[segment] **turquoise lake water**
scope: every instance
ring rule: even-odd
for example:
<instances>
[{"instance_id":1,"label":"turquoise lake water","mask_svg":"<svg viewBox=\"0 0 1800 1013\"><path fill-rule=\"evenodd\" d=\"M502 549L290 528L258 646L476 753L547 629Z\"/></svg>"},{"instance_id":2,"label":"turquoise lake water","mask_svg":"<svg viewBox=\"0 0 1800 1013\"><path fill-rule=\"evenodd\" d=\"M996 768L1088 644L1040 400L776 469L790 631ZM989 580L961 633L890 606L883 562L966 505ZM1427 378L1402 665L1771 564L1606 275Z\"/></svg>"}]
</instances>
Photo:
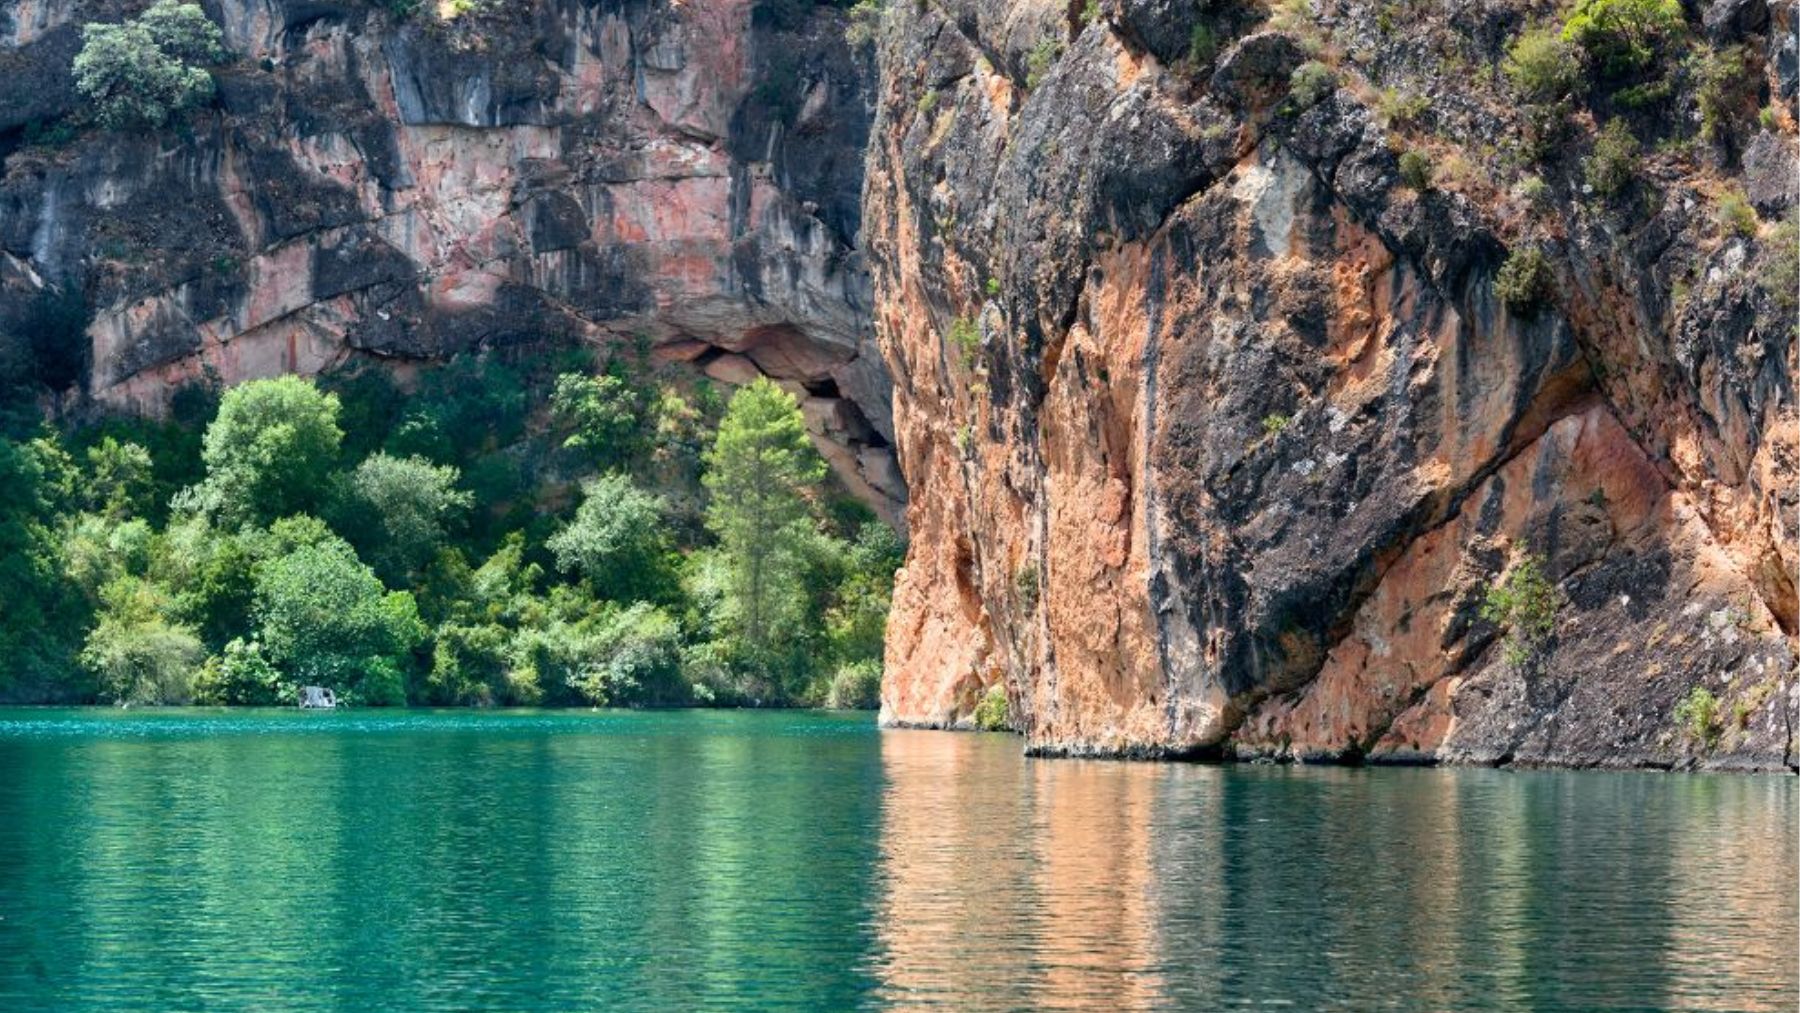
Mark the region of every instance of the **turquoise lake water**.
<instances>
[{"instance_id":1,"label":"turquoise lake water","mask_svg":"<svg viewBox=\"0 0 1800 1013\"><path fill-rule=\"evenodd\" d=\"M1025 759L1012 736L877 730L871 717L811 713L133 712L0 709L0 1010L466 1010L935 1007L941 1009L1278 1007L1305 1010L1795 1010L1798 785L1795 778L1567 772L1166 765Z\"/></svg>"}]
</instances>

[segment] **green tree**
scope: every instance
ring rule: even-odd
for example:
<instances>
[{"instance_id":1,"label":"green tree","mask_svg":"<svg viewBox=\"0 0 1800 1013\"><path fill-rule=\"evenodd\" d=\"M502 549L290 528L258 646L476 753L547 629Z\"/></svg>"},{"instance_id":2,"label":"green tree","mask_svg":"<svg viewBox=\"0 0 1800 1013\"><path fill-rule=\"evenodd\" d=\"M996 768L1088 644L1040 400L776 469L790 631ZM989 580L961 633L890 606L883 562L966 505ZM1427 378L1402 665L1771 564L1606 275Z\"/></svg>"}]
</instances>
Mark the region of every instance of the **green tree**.
<instances>
[{"instance_id":1,"label":"green tree","mask_svg":"<svg viewBox=\"0 0 1800 1013\"><path fill-rule=\"evenodd\" d=\"M1685 22L1679 0L1578 0L1562 29L1562 39L1582 47L1594 67L1607 78L1627 77L1651 69L1675 41L1685 34Z\"/></svg>"},{"instance_id":2,"label":"green tree","mask_svg":"<svg viewBox=\"0 0 1800 1013\"><path fill-rule=\"evenodd\" d=\"M608 374L594 376L566 373L557 377L550 404L558 426L567 433L562 446L580 453L601 467L619 465L636 453L638 430L642 411L637 394L621 378Z\"/></svg>"},{"instance_id":3,"label":"green tree","mask_svg":"<svg viewBox=\"0 0 1800 1013\"><path fill-rule=\"evenodd\" d=\"M313 511L324 497L329 477L336 464L342 436L337 420L339 405L336 396L320 392L311 382L290 375L277 378L251 381L226 392L203 441L202 455L208 474L186 499L187 504L230 526L267 523L279 517Z\"/></svg>"},{"instance_id":4,"label":"green tree","mask_svg":"<svg viewBox=\"0 0 1800 1013\"><path fill-rule=\"evenodd\" d=\"M348 544L334 537L312 544L303 544L260 565L255 572L255 617L268 659L296 682L330 687L364 704L404 704L406 690L399 674L409 662L409 653L425 636L412 595L406 592L387 593L377 576L357 558Z\"/></svg>"},{"instance_id":5,"label":"green tree","mask_svg":"<svg viewBox=\"0 0 1800 1013\"><path fill-rule=\"evenodd\" d=\"M87 604L64 576L60 544L51 522L60 506L36 444L21 445L0 438L0 540L0 660L0 690L19 684L43 688L35 695L49 699L83 691L69 684L78 670L74 661L87 617Z\"/></svg>"},{"instance_id":6,"label":"green tree","mask_svg":"<svg viewBox=\"0 0 1800 1013\"><path fill-rule=\"evenodd\" d=\"M619 601L666 598L674 588L674 573L668 562L671 545L665 517L666 505L662 497L643 491L624 474L610 473L584 485L584 499L571 523L546 542L560 571L583 575L601 596Z\"/></svg>"},{"instance_id":7,"label":"green tree","mask_svg":"<svg viewBox=\"0 0 1800 1013\"><path fill-rule=\"evenodd\" d=\"M863 525L849 547L844 575L834 594L835 600L826 613L826 625L837 660L842 664L873 663L879 677L894 576L904 558L904 545L893 529L877 520Z\"/></svg>"},{"instance_id":8,"label":"green tree","mask_svg":"<svg viewBox=\"0 0 1800 1013\"><path fill-rule=\"evenodd\" d=\"M175 591L175 614L198 630L207 645L217 651L249 628L254 594L253 567L257 561L256 540L233 532L222 532L201 516L178 517L164 530L161 575Z\"/></svg>"},{"instance_id":9,"label":"green tree","mask_svg":"<svg viewBox=\"0 0 1800 1013\"><path fill-rule=\"evenodd\" d=\"M194 678L205 655L204 646L192 629L169 619L169 600L161 587L135 576L122 576L109 583L102 593L103 604L96 627L89 634L81 654L82 664L96 676L102 698L123 702L146 704L187 704L193 697Z\"/></svg>"},{"instance_id":10,"label":"green tree","mask_svg":"<svg viewBox=\"0 0 1800 1013\"><path fill-rule=\"evenodd\" d=\"M759 378L734 394L706 459L705 487L711 495L705 522L719 539L728 576L726 592L740 633L750 653L764 663L781 632L801 619L796 613L803 602L793 591L813 528L806 495L824 478L824 465L808 439L796 400L766 378Z\"/></svg>"},{"instance_id":11,"label":"green tree","mask_svg":"<svg viewBox=\"0 0 1800 1013\"><path fill-rule=\"evenodd\" d=\"M446 541L458 520L473 503L471 495L454 489L460 473L450 465L434 465L422 457L395 458L379 452L361 462L347 478L338 512L338 526L390 587L402 587L411 582Z\"/></svg>"},{"instance_id":12,"label":"green tree","mask_svg":"<svg viewBox=\"0 0 1800 1013\"><path fill-rule=\"evenodd\" d=\"M203 65L218 62L224 55L220 31L197 4L160 0L136 19L119 24L91 23L83 27L83 46L72 65L77 90L95 105L97 120L106 127L161 126L172 116L207 100L213 92L213 80Z\"/></svg>"},{"instance_id":13,"label":"green tree","mask_svg":"<svg viewBox=\"0 0 1800 1013\"><path fill-rule=\"evenodd\" d=\"M196 702L219 705L268 706L293 703L294 687L267 658L257 642L232 639L221 653L209 658L196 679L194 689Z\"/></svg>"},{"instance_id":14,"label":"green tree","mask_svg":"<svg viewBox=\"0 0 1800 1013\"><path fill-rule=\"evenodd\" d=\"M121 442L108 434L86 450L87 473L83 495L88 509L116 520L132 516L145 516L149 511L154 490L154 464L149 451L137 443Z\"/></svg>"}]
</instances>

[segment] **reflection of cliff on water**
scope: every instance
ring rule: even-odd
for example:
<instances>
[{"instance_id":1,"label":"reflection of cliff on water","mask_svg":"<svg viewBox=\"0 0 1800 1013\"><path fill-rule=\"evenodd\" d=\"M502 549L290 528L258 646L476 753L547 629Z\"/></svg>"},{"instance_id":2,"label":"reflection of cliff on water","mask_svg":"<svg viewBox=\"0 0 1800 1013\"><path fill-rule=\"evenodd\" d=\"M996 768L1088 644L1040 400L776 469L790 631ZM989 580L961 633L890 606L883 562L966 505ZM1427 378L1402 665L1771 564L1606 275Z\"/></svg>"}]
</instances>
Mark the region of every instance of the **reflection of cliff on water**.
<instances>
[{"instance_id":1,"label":"reflection of cliff on water","mask_svg":"<svg viewBox=\"0 0 1800 1013\"><path fill-rule=\"evenodd\" d=\"M884 1001L963 1007L1195 1008L1278 1002L1314 1009L1791 1009L1795 998L1795 792L1780 778L1673 778L1602 773L1199 766L1024 759L1013 738L890 731L881 738L885 778L872 966Z\"/></svg>"}]
</instances>

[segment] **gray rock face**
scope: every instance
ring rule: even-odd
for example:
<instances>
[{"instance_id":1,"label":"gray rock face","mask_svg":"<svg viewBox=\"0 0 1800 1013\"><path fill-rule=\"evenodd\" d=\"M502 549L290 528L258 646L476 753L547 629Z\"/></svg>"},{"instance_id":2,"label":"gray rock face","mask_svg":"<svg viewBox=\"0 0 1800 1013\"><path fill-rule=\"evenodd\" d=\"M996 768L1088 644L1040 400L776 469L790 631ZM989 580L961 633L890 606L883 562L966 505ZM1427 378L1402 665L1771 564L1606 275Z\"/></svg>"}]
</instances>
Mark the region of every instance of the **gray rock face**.
<instances>
[{"instance_id":1,"label":"gray rock face","mask_svg":"<svg viewBox=\"0 0 1800 1013\"><path fill-rule=\"evenodd\" d=\"M14 321L47 290L80 292L88 310L85 391L95 401L156 411L178 385L209 367L228 382L286 371L313 373L360 354L419 360L530 338L704 344L712 355L750 351L772 334L782 346L752 360L856 416L859 426L815 434L852 488L896 518L887 373L872 343L858 204L874 66L845 43L841 13L821 6L786 24L765 23L749 0L686 4L647 0L544 0L488 6L445 20L430 3L406 20L362 0L220 0L205 5L223 28L232 59L215 71L217 99L178 127L154 133L46 130L83 116L69 73L82 21L124 18L144 5L113 0L30 0L0 33L0 68L17 84L0 95L0 253L11 267L0 290L0 321Z\"/></svg>"}]
</instances>

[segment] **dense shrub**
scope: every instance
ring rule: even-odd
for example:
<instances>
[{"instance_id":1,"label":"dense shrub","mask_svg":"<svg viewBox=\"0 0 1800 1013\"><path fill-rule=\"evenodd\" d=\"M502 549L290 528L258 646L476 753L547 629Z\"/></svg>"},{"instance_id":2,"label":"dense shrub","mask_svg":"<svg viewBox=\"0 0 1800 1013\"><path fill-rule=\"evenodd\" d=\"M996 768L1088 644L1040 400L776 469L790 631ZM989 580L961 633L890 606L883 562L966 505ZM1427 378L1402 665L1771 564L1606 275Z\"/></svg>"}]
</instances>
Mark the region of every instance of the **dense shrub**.
<instances>
[{"instance_id":1,"label":"dense shrub","mask_svg":"<svg viewBox=\"0 0 1800 1013\"><path fill-rule=\"evenodd\" d=\"M1551 298L1554 280L1548 259L1541 249L1533 246L1513 250L1495 276L1494 291L1511 312L1521 316L1531 316Z\"/></svg>"},{"instance_id":2,"label":"dense shrub","mask_svg":"<svg viewBox=\"0 0 1800 1013\"><path fill-rule=\"evenodd\" d=\"M257 642L235 638L226 644L223 652L208 659L195 682L196 702L219 705L273 706L294 703L295 688L266 657Z\"/></svg>"},{"instance_id":3,"label":"dense shrub","mask_svg":"<svg viewBox=\"0 0 1800 1013\"><path fill-rule=\"evenodd\" d=\"M564 447L581 454L598 467L617 467L637 452L637 436L642 408L637 394L622 378L612 375L586 376L572 373L559 376L551 397L551 407L559 427L565 432Z\"/></svg>"},{"instance_id":4,"label":"dense shrub","mask_svg":"<svg viewBox=\"0 0 1800 1013\"><path fill-rule=\"evenodd\" d=\"M134 704L185 704L193 698L194 680L206 653L194 630L169 620L169 603L158 587L135 576L121 576L108 584L102 593L103 603L98 623L87 638L81 654L81 663L95 675L103 699Z\"/></svg>"},{"instance_id":5,"label":"dense shrub","mask_svg":"<svg viewBox=\"0 0 1800 1013\"><path fill-rule=\"evenodd\" d=\"M1481 611L1482 618L1506 628L1507 636L1504 655L1507 661L1516 667L1529 665L1538 659L1555 630L1560 601L1557 590L1544 574L1541 561L1535 556L1526 555L1518 559L1504 577L1488 587Z\"/></svg>"},{"instance_id":6,"label":"dense shrub","mask_svg":"<svg viewBox=\"0 0 1800 1013\"><path fill-rule=\"evenodd\" d=\"M880 706L880 689L882 670L880 662L872 660L864 660L843 666L833 675L825 701L825 706L832 709L849 710L874 710Z\"/></svg>"},{"instance_id":7,"label":"dense shrub","mask_svg":"<svg viewBox=\"0 0 1800 1013\"><path fill-rule=\"evenodd\" d=\"M1305 108L1315 104L1331 94L1337 86L1337 75L1330 66L1318 60L1312 60L1301 64L1290 75L1290 97L1298 108Z\"/></svg>"},{"instance_id":8,"label":"dense shrub","mask_svg":"<svg viewBox=\"0 0 1800 1013\"><path fill-rule=\"evenodd\" d=\"M1635 181L1639 167L1640 145L1623 120L1615 119L1608 122L1596 139L1593 151L1584 166L1586 182L1597 193L1608 198L1620 194Z\"/></svg>"},{"instance_id":9,"label":"dense shrub","mask_svg":"<svg viewBox=\"0 0 1800 1013\"><path fill-rule=\"evenodd\" d=\"M1414 190L1422 192L1431 189L1433 172L1429 157L1419 150L1408 150L1400 155L1398 161L1399 176L1402 184Z\"/></svg>"},{"instance_id":10,"label":"dense shrub","mask_svg":"<svg viewBox=\"0 0 1800 1013\"><path fill-rule=\"evenodd\" d=\"M597 706L671 705L687 702L686 687L680 676L680 628L666 611L642 601L610 612L586 628L577 642L574 673L568 683L584 699Z\"/></svg>"},{"instance_id":11,"label":"dense shrub","mask_svg":"<svg viewBox=\"0 0 1800 1013\"><path fill-rule=\"evenodd\" d=\"M824 471L794 400L766 381L738 393L728 411L709 384L654 378L644 365L607 364L606 377L628 377L629 397L645 406L621 471L593 478L592 458L555 452L585 409L555 417L553 382L559 373L591 376L591 356L545 355L512 369L489 356L422 370L415 394L362 372L331 380L349 407L300 379L259 381L181 406L168 423L108 423L71 439L0 440L0 648L0 686L12 699L181 701L239 704L289 703L296 684L331 685L348 703L529 704L786 704L829 699L835 676L878 664L893 577L903 550L893 531L822 483ZM396 453L395 444L427 432L440 459ZM704 510L718 544L709 548L699 515ZM457 522L471 505L484 530ZM585 475L585 497L568 495Z\"/></svg>"},{"instance_id":12,"label":"dense shrub","mask_svg":"<svg viewBox=\"0 0 1800 1013\"><path fill-rule=\"evenodd\" d=\"M1008 702L1003 685L996 685L991 687L978 703L973 713L972 718L977 728L986 731L1003 731L1010 727L1010 719Z\"/></svg>"},{"instance_id":13,"label":"dense shrub","mask_svg":"<svg viewBox=\"0 0 1800 1013\"><path fill-rule=\"evenodd\" d=\"M1611 79L1628 77L1651 69L1686 30L1680 0L1578 0L1562 28L1562 39L1581 47L1593 68L1604 77Z\"/></svg>"},{"instance_id":14,"label":"dense shrub","mask_svg":"<svg viewBox=\"0 0 1800 1013\"><path fill-rule=\"evenodd\" d=\"M1581 68L1576 48L1556 31L1548 30L1526 31L1509 49L1503 69L1509 80L1522 97L1531 102L1541 103L1554 102L1574 90L1580 79Z\"/></svg>"}]
</instances>

